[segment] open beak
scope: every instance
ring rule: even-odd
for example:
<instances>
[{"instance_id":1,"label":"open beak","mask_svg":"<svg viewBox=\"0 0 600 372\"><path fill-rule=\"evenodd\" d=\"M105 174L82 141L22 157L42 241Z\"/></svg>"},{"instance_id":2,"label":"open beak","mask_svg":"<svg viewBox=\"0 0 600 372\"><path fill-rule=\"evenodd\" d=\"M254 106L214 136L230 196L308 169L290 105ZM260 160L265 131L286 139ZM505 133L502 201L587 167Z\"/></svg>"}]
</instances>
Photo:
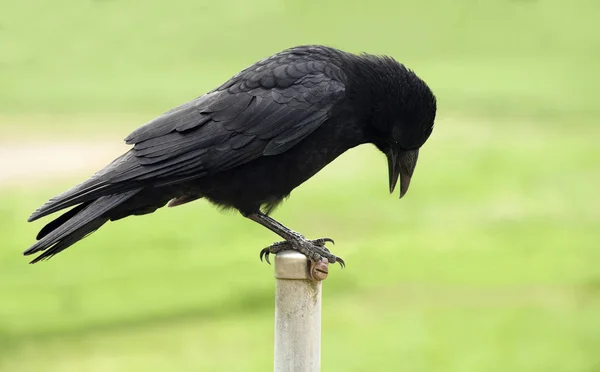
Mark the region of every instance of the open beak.
<instances>
[{"instance_id":1,"label":"open beak","mask_svg":"<svg viewBox=\"0 0 600 372\"><path fill-rule=\"evenodd\" d=\"M418 150L400 151L402 152L397 153L390 149L386 154L388 160L389 174L389 189L391 194L394 191L399 177L400 179L400 199L404 196L408 190L413 172L416 166L418 155Z\"/></svg>"}]
</instances>

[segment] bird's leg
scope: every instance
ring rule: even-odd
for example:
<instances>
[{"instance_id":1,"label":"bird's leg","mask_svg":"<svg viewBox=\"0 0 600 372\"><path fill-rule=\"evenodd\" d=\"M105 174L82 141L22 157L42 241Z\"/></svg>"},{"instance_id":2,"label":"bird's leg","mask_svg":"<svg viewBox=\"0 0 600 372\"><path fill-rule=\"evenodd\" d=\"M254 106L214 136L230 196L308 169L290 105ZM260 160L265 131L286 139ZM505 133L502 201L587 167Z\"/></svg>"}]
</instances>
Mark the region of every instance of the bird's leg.
<instances>
[{"instance_id":1,"label":"bird's leg","mask_svg":"<svg viewBox=\"0 0 600 372\"><path fill-rule=\"evenodd\" d=\"M325 243L330 242L335 242L330 238L323 238L312 240L308 240L302 235L288 228L269 216L261 212L258 212L247 215L248 218L262 225L285 239L285 241L275 243L270 246L263 249L260 253L261 261L264 256L269 263L269 254L274 254L286 250L295 250L305 255L314 263L325 259L330 263L334 263L339 262L342 267L346 266L344 260L334 255L325 247Z\"/></svg>"}]
</instances>

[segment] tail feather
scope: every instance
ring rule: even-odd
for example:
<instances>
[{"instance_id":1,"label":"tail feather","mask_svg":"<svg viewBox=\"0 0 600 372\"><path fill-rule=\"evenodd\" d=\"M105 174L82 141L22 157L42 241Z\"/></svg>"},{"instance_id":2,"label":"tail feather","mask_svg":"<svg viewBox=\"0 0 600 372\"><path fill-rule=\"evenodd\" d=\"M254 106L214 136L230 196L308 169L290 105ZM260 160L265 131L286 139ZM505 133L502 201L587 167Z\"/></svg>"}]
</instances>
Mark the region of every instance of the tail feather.
<instances>
[{"instance_id":1,"label":"tail feather","mask_svg":"<svg viewBox=\"0 0 600 372\"><path fill-rule=\"evenodd\" d=\"M95 200L103 196L122 193L139 187L132 183L111 183L110 180L112 175L116 172L120 172L136 166L137 162L133 161L134 156L132 152L127 152L116 159L104 168L82 183L54 197L32 213L28 220L30 222L58 211L62 209L82 203Z\"/></svg>"},{"instance_id":2,"label":"tail feather","mask_svg":"<svg viewBox=\"0 0 600 372\"><path fill-rule=\"evenodd\" d=\"M69 235L66 236L60 240L30 262L32 264L48 259L82 239L89 235L95 231L108 221L108 218L97 218L89 223L80 227L75 231ZM26 252L23 254L28 255L33 253Z\"/></svg>"},{"instance_id":3,"label":"tail feather","mask_svg":"<svg viewBox=\"0 0 600 372\"><path fill-rule=\"evenodd\" d=\"M94 201L82 204L72 209L51 222L42 229L38 235L39 241L22 253L25 255L30 255L42 251L45 252L30 262L35 263L48 258L56 254L95 231L110 219L107 213L132 197L140 191L140 189L135 189L127 192L111 195L101 197Z\"/></svg>"},{"instance_id":4,"label":"tail feather","mask_svg":"<svg viewBox=\"0 0 600 372\"><path fill-rule=\"evenodd\" d=\"M86 202L88 203L83 203L73 208L59 217L53 220L49 223L44 226L39 232L36 237L36 240L40 240L46 236L52 231L57 229L61 225L62 225L71 218L88 206L92 202Z\"/></svg>"},{"instance_id":5,"label":"tail feather","mask_svg":"<svg viewBox=\"0 0 600 372\"><path fill-rule=\"evenodd\" d=\"M98 193L102 191L111 192L111 190L105 190L109 185L100 185L98 186L90 187L89 189L77 190L78 186L54 197L32 213L28 219L28 223L34 221L40 218L69 207L98 197Z\"/></svg>"}]
</instances>

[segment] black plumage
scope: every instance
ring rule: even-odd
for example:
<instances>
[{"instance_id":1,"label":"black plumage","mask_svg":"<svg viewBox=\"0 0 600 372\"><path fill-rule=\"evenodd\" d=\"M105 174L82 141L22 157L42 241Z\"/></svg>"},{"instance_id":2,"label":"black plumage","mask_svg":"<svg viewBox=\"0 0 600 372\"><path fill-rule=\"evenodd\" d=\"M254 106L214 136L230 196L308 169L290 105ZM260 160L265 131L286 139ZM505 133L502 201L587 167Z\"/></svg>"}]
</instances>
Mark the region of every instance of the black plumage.
<instances>
[{"instance_id":1,"label":"black plumage","mask_svg":"<svg viewBox=\"0 0 600 372\"><path fill-rule=\"evenodd\" d=\"M31 221L71 206L76 206L50 223L40 231L37 242L25 251L26 255L42 252L33 262L51 257L97 229L107 221L152 212L168 203L175 206L204 197L216 205L239 210L241 214L265 226L283 237L285 241L266 248L261 254L275 253L283 249L296 249L315 261L325 258L331 262L344 262L323 247L327 239L308 240L267 216L290 192L348 149L364 143L372 143L388 156L391 192L400 176L401 197L406 192L415 166L418 152L431 133L436 112L436 100L428 86L411 71L391 58L369 55L355 55L324 46L301 46L286 50L258 62L238 73L222 85L202 96L169 111L134 131L125 140L134 147L84 182L53 198L31 215Z\"/></svg>"}]
</instances>

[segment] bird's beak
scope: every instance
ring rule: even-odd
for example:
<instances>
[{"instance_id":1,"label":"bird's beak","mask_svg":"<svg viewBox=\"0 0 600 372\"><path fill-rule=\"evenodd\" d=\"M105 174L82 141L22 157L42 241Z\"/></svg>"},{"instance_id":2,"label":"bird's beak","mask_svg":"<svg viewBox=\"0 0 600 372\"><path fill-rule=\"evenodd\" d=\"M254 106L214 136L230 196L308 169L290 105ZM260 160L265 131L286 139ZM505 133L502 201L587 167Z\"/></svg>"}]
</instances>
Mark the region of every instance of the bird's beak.
<instances>
[{"instance_id":1,"label":"bird's beak","mask_svg":"<svg viewBox=\"0 0 600 372\"><path fill-rule=\"evenodd\" d=\"M401 151L397 153L392 150L386 153L388 161L389 173L389 189L391 194L394 191L399 177L400 179L400 198L402 198L406 193L409 187L412 175L416 166L418 155L418 150Z\"/></svg>"}]
</instances>

